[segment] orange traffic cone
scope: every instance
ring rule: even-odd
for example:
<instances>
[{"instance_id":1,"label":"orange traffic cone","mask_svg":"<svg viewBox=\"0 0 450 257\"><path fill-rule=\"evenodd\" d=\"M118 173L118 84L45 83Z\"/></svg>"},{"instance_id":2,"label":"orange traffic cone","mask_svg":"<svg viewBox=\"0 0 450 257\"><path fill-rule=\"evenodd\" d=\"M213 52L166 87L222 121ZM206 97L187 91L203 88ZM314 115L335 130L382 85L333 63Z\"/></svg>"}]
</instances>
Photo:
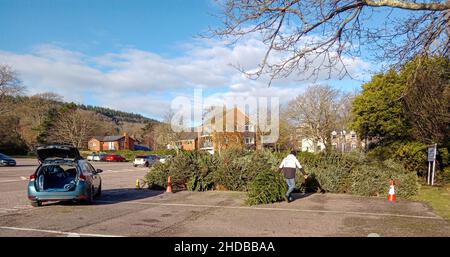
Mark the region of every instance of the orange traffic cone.
<instances>
[{"instance_id":1,"label":"orange traffic cone","mask_svg":"<svg viewBox=\"0 0 450 257\"><path fill-rule=\"evenodd\" d=\"M388 201L393 202L395 202L396 198L395 194L395 190L394 186L395 184L394 180L390 180L390 187L388 197Z\"/></svg>"},{"instance_id":2,"label":"orange traffic cone","mask_svg":"<svg viewBox=\"0 0 450 257\"><path fill-rule=\"evenodd\" d=\"M167 183L167 187L166 192L171 193L172 193L172 191L171 178L169 175Z\"/></svg>"}]
</instances>

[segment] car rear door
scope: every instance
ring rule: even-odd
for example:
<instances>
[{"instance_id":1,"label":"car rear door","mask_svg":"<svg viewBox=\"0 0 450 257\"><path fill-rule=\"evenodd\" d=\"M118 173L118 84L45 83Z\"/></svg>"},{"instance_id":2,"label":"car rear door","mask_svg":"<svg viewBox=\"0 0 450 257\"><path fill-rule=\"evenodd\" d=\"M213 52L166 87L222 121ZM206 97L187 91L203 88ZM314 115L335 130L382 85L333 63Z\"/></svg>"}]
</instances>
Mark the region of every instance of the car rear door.
<instances>
[{"instance_id":1,"label":"car rear door","mask_svg":"<svg viewBox=\"0 0 450 257\"><path fill-rule=\"evenodd\" d=\"M96 180L97 180L96 175L92 166L86 161L80 161L80 163L79 164L81 169L84 176L86 176L88 182L95 188L98 186Z\"/></svg>"},{"instance_id":2,"label":"car rear door","mask_svg":"<svg viewBox=\"0 0 450 257\"><path fill-rule=\"evenodd\" d=\"M100 174L99 176L96 172L96 170L90 163L86 163L90 173L93 179L93 184L96 189L97 190L100 185L101 181Z\"/></svg>"}]
</instances>

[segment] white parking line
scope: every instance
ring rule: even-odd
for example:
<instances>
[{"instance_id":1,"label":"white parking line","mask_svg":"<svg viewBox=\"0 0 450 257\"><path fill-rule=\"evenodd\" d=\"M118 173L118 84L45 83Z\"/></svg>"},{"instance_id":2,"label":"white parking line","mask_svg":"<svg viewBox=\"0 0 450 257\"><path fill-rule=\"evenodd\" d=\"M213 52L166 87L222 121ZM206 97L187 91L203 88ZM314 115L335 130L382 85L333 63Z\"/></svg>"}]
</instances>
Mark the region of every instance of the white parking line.
<instances>
[{"instance_id":1,"label":"white parking line","mask_svg":"<svg viewBox=\"0 0 450 257\"><path fill-rule=\"evenodd\" d=\"M17 182L21 182L25 180L0 180L0 183L4 183Z\"/></svg>"},{"instance_id":2,"label":"white parking line","mask_svg":"<svg viewBox=\"0 0 450 257\"><path fill-rule=\"evenodd\" d=\"M428 219L443 220L439 217L425 216L409 215L386 213L375 213L365 212L343 211L324 210L302 209L283 208L261 207L232 206L207 205L197 204L170 203L164 203L146 202L136 201L134 202L123 202L126 204L152 205L169 206L189 207L204 208L232 209L256 210L273 211L278 211L301 212L315 213L338 214L346 214L364 216L373 216L396 217L407 218ZM100 200L96 202L113 203L113 201L102 201Z\"/></svg>"},{"instance_id":3,"label":"white parking line","mask_svg":"<svg viewBox=\"0 0 450 257\"><path fill-rule=\"evenodd\" d=\"M99 234L79 233L69 232L61 231L49 230L37 229L29 228L9 227L0 227L0 229L9 230L21 231L38 232L46 233L55 234L65 235L70 237L77 236L97 237L122 237L124 236L112 235Z\"/></svg>"},{"instance_id":4,"label":"white parking line","mask_svg":"<svg viewBox=\"0 0 450 257\"><path fill-rule=\"evenodd\" d=\"M13 208L0 208L0 211L17 211L17 209Z\"/></svg>"}]
</instances>

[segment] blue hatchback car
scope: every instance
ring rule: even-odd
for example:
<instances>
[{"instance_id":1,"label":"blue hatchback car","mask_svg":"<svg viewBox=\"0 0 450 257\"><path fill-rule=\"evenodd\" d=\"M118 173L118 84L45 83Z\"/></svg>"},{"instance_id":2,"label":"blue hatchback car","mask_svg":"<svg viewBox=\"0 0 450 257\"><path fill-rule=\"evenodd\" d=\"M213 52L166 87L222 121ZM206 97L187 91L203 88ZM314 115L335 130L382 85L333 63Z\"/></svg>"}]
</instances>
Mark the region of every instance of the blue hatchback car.
<instances>
[{"instance_id":1,"label":"blue hatchback car","mask_svg":"<svg viewBox=\"0 0 450 257\"><path fill-rule=\"evenodd\" d=\"M0 154L0 166L16 166L16 161L10 157L1 153Z\"/></svg>"},{"instance_id":2,"label":"blue hatchback car","mask_svg":"<svg viewBox=\"0 0 450 257\"><path fill-rule=\"evenodd\" d=\"M95 168L87 161L82 158L77 148L66 145L48 145L46 146L40 146L36 148L36 153L40 163L39 167L36 170L30 177L28 185L28 197L32 206L37 207L42 205L42 202L49 201L80 201L91 205L95 197L101 195L101 188L102 182L101 178L98 174L103 171Z\"/></svg>"}]
</instances>

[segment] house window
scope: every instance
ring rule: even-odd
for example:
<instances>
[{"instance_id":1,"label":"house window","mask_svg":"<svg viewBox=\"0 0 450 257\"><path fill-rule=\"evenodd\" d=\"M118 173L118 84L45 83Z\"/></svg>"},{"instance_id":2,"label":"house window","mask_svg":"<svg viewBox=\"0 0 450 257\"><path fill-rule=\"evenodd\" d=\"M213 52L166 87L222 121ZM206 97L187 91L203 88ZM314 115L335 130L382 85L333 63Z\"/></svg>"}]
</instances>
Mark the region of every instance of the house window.
<instances>
[{"instance_id":1,"label":"house window","mask_svg":"<svg viewBox=\"0 0 450 257\"><path fill-rule=\"evenodd\" d=\"M352 144L351 146L352 150L355 150L357 148L356 144Z\"/></svg>"},{"instance_id":2,"label":"house window","mask_svg":"<svg viewBox=\"0 0 450 257\"><path fill-rule=\"evenodd\" d=\"M252 137L245 137L245 144L253 144L254 142L254 138Z\"/></svg>"},{"instance_id":3,"label":"house window","mask_svg":"<svg viewBox=\"0 0 450 257\"><path fill-rule=\"evenodd\" d=\"M243 127L245 127L245 132L253 132L252 126L248 124L247 124Z\"/></svg>"},{"instance_id":4,"label":"house window","mask_svg":"<svg viewBox=\"0 0 450 257\"><path fill-rule=\"evenodd\" d=\"M202 146L203 144L203 148L205 148L212 147L212 143L211 139L206 139L204 140Z\"/></svg>"},{"instance_id":5,"label":"house window","mask_svg":"<svg viewBox=\"0 0 450 257\"><path fill-rule=\"evenodd\" d=\"M115 142L108 142L108 150L115 150L114 143Z\"/></svg>"},{"instance_id":6,"label":"house window","mask_svg":"<svg viewBox=\"0 0 450 257\"><path fill-rule=\"evenodd\" d=\"M224 140L224 144L228 144L228 138L225 137Z\"/></svg>"},{"instance_id":7,"label":"house window","mask_svg":"<svg viewBox=\"0 0 450 257\"><path fill-rule=\"evenodd\" d=\"M356 134L354 133L352 133L351 137L352 139L356 139Z\"/></svg>"}]
</instances>

